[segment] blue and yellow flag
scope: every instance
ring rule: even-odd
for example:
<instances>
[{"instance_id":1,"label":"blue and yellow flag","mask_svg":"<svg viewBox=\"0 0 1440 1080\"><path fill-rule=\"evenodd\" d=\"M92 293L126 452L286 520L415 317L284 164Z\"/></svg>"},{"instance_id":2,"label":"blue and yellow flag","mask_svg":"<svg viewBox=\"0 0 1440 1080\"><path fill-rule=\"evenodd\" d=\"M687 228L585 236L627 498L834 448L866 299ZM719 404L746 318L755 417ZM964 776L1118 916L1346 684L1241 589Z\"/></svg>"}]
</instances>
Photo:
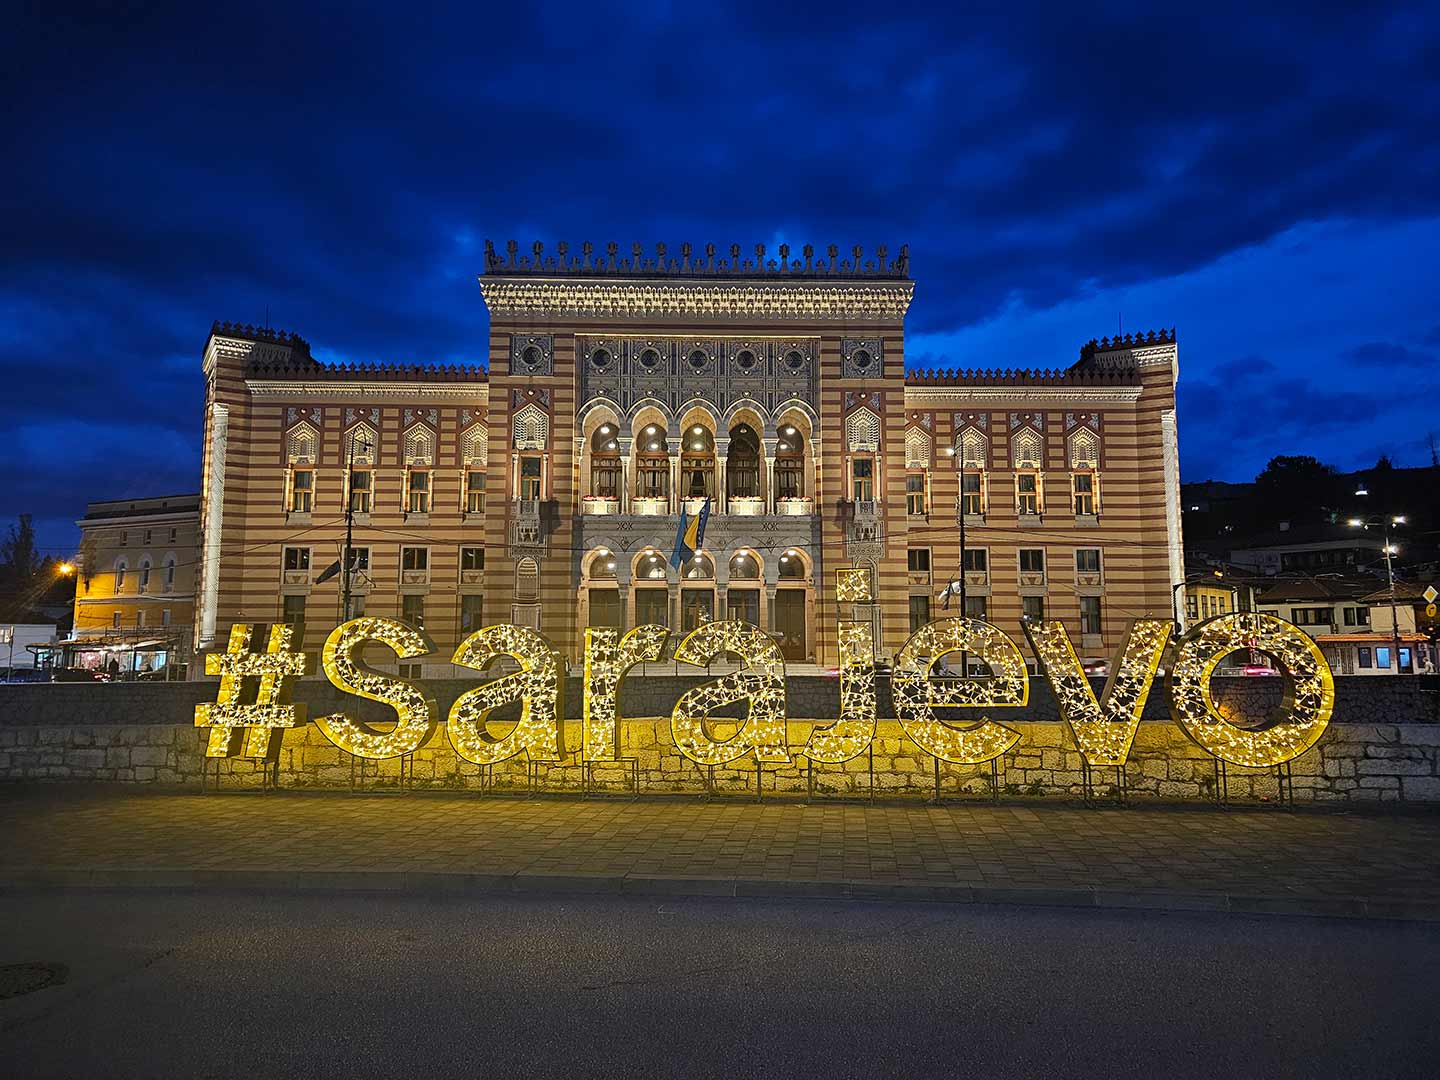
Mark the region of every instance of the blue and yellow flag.
<instances>
[{"instance_id":1,"label":"blue and yellow flag","mask_svg":"<svg viewBox=\"0 0 1440 1080\"><path fill-rule=\"evenodd\" d=\"M701 548L710 511L710 501L707 497L698 515L691 518L682 503L681 514L670 563L677 570Z\"/></svg>"}]
</instances>

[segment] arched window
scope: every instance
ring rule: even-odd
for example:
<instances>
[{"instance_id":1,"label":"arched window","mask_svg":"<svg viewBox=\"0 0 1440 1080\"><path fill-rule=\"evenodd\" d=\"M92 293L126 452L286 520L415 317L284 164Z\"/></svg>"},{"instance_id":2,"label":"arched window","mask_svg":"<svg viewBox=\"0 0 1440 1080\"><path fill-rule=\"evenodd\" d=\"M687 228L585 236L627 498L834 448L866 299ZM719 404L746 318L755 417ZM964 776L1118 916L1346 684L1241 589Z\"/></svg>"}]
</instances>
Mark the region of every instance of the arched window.
<instances>
[{"instance_id":1,"label":"arched window","mask_svg":"<svg viewBox=\"0 0 1440 1080\"><path fill-rule=\"evenodd\" d=\"M660 552L652 550L643 554L637 559L635 578L642 580L664 580L667 575L666 567L668 562Z\"/></svg>"},{"instance_id":2,"label":"arched window","mask_svg":"<svg viewBox=\"0 0 1440 1080\"><path fill-rule=\"evenodd\" d=\"M982 516L985 512L986 502L986 492L985 475L988 463L988 438L982 430L973 426L966 426L957 439L961 470L961 511L966 515L974 517Z\"/></svg>"},{"instance_id":3,"label":"arched window","mask_svg":"<svg viewBox=\"0 0 1440 1080\"><path fill-rule=\"evenodd\" d=\"M760 456L761 446L759 436L749 424L742 423L731 429L727 461L727 493L730 498L757 498L761 496L760 479Z\"/></svg>"},{"instance_id":4,"label":"arched window","mask_svg":"<svg viewBox=\"0 0 1440 1080\"><path fill-rule=\"evenodd\" d=\"M1099 438L1092 430L1081 427L1069 437L1069 455L1071 471L1072 505L1075 516L1080 517L1096 516L1099 506Z\"/></svg>"},{"instance_id":5,"label":"arched window","mask_svg":"<svg viewBox=\"0 0 1440 1080\"><path fill-rule=\"evenodd\" d=\"M1043 442L1038 432L1029 428L1022 428L1011 439L1012 459L1016 475L1016 510L1020 516L1036 516L1044 511L1040 476L1043 460Z\"/></svg>"},{"instance_id":6,"label":"arched window","mask_svg":"<svg viewBox=\"0 0 1440 1080\"><path fill-rule=\"evenodd\" d=\"M549 417L542 408L532 402L516 412L513 418L513 444L516 448L543 450L548 445Z\"/></svg>"},{"instance_id":7,"label":"arched window","mask_svg":"<svg viewBox=\"0 0 1440 1080\"><path fill-rule=\"evenodd\" d=\"M931 464L932 440L921 428L913 427L906 431L905 440L906 487L907 515L912 516L925 516L928 511L928 472Z\"/></svg>"},{"instance_id":8,"label":"arched window","mask_svg":"<svg viewBox=\"0 0 1440 1080\"><path fill-rule=\"evenodd\" d=\"M414 425L406 432L403 441L403 453L406 464L412 466L431 466L434 462L434 434L427 425Z\"/></svg>"},{"instance_id":9,"label":"arched window","mask_svg":"<svg viewBox=\"0 0 1440 1080\"><path fill-rule=\"evenodd\" d=\"M143 593L148 591L151 573L151 561L147 558L141 561L140 566L138 585L138 592Z\"/></svg>"},{"instance_id":10,"label":"arched window","mask_svg":"<svg viewBox=\"0 0 1440 1080\"><path fill-rule=\"evenodd\" d=\"M807 576L807 568L803 558L796 549L789 549L780 555L778 577L782 580L804 580Z\"/></svg>"},{"instance_id":11,"label":"arched window","mask_svg":"<svg viewBox=\"0 0 1440 1080\"><path fill-rule=\"evenodd\" d=\"M126 576L128 567L126 562L123 558L118 560L115 565L114 578L114 592L118 594L122 592L125 584Z\"/></svg>"},{"instance_id":12,"label":"arched window","mask_svg":"<svg viewBox=\"0 0 1440 1080\"><path fill-rule=\"evenodd\" d=\"M463 464L472 467L485 467L488 463L488 425L476 422L466 430L462 438L462 452Z\"/></svg>"},{"instance_id":13,"label":"arched window","mask_svg":"<svg viewBox=\"0 0 1440 1080\"><path fill-rule=\"evenodd\" d=\"M618 432L615 425L607 422L598 427L591 440L591 476L590 495L597 498L618 499L621 485L621 461L619 453Z\"/></svg>"},{"instance_id":14,"label":"arched window","mask_svg":"<svg viewBox=\"0 0 1440 1080\"><path fill-rule=\"evenodd\" d=\"M697 498L713 497L715 490L715 451L713 434L702 425L693 424L684 433L682 439L681 472L681 495L685 498Z\"/></svg>"},{"instance_id":15,"label":"arched window","mask_svg":"<svg viewBox=\"0 0 1440 1080\"><path fill-rule=\"evenodd\" d=\"M357 465L374 465L378 451L378 437L375 429L365 422L352 427L345 437L345 447L347 459Z\"/></svg>"},{"instance_id":16,"label":"arched window","mask_svg":"<svg viewBox=\"0 0 1440 1080\"><path fill-rule=\"evenodd\" d=\"M757 556L747 551L741 551L731 557L728 568L728 577L730 581L752 581L761 579L761 565Z\"/></svg>"},{"instance_id":17,"label":"arched window","mask_svg":"<svg viewBox=\"0 0 1440 1080\"><path fill-rule=\"evenodd\" d=\"M651 424L644 428L635 436L637 447L636 496L640 498L665 499L669 498L669 464L667 434L659 425Z\"/></svg>"},{"instance_id":18,"label":"arched window","mask_svg":"<svg viewBox=\"0 0 1440 1080\"><path fill-rule=\"evenodd\" d=\"M779 429L777 435L775 468L776 476L776 498L781 500L800 498L805 495L804 460L805 440L803 433L792 424L783 424Z\"/></svg>"},{"instance_id":19,"label":"arched window","mask_svg":"<svg viewBox=\"0 0 1440 1080\"><path fill-rule=\"evenodd\" d=\"M846 420L846 448L849 453L850 497L854 502L871 502L878 498L876 487L876 456L878 452L880 432L879 417L871 410L862 408L853 412Z\"/></svg>"},{"instance_id":20,"label":"arched window","mask_svg":"<svg viewBox=\"0 0 1440 1080\"><path fill-rule=\"evenodd\" d=\"M698 553L681 565L680 576L683 581L713 581L715 577L715 567L712 559L703 553Z\"/></svg>"},{"instance_id":21,"label":"arched window","mask_svg":"<svg viewBox=\"0 0 1440 1080\"><path fill-rule=\"evenodd\" d=\"M166 559L165 566L164 588L167 592L172 591L175 583L176 565L176 559L172 556Z\"/></svg>"},{"instance_id":22,"label":"arched window","mask_svg":"<svg viewBox=\"0 0 1440 1080\"><path fill-rule=\"evenodd\" d=\"M516 566L516 578L515 595L517 600L526 601L533 601L538 599L538 565L535 559L526 557L519 560Z\"/></svg>"},{"instance_id":23,"label":"arched window","mask_svg":"<svg viewBox=\"0 0 1440 1080\"><path fill-rule=\"evenodd\" d=\"M607 548L601 548L596 550L589 563L588 575L591 581L613 581L617 579L617 562L615 554Z\"/></svg>"}]
</instances>

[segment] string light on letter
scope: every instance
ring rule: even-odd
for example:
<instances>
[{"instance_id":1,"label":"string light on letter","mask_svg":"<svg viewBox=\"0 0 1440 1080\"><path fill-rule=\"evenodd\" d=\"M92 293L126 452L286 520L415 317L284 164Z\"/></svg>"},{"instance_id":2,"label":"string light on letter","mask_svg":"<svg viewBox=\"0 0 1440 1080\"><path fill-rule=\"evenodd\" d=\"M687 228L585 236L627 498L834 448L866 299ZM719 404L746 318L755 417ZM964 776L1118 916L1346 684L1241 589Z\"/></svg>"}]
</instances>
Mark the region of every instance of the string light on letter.
<instances>
[{"instance_id":1,"label":"string light on letter","mask_svg":"<svg viewBox=\"0 0 1440 1080\"><path fill-rule=\"evenodd\" d=\"M1068 726L1082 755L1091 766L1124 766L1148 696L1157 674L1174 624L1167 620L1136 620L1131 623L1098 702L1062 622L1056 621L1026 622L1021 624L1058 702L1061 717Z\"/></svg>"},{"instance_id":2,"label":"string light on letter","mask_svg":"<svg viewBox=\"0 0 1440 1080\"><path fill-rule=\"evenodd\" d=\"M625 674L637 663L660 660L669 632L666 627L656 624L647 624L633 628L622 639L616 629L605 627L591 627L586 630L584 660L583 742L584 758L588 761L619 761L619 728L618 691Z\"/></svg>"},{"instance_id":3,"label":"string light on letter","mask_svg":"<svg viewBox=\"0 0 1440 1080\"><path fill-rule=\"evenodd\" d=\"M759 762L789 763L783 655L775 640L747 622L729 621L703 624L686 636L675 650L676 661L702 667L725 653L739 655L749 670L732 673L685 692L674 707L671 719L672 736L680 752L702 766L726 765L753 750ZM725 719L711 720L711 710L749 699L748 715L733 735L723 740L713 737L713 723L736 723Z\"/></svg>"},{"instance_id":4,"label":"string light on letter","mask_svg":"<svg viewBox=\"0 0 1440 1080\"><path fill-rule=\"evenodd\" d=\"M1207 752L1229 763L1247 767L1273 767L1300 756L1317 742L1327 728L1334 706L1333 672L1317 644L1303 631L1276 616L1251 613L1231 613L1202 622L1179 640L1177 659L1168 679L1172 716L1182 729ZM1274 657L1285 683L1281 703L1256 727L1240 727L1223 718L1213 702L1210 681L1216 667L1228 654L1253 648Z\"/></svg>"},{"instance_id":5,"label":"string light on letter","mask_svg":"<svg viewBox=\"0 0 1440 1080\"><path fill-rule=\"evenodd\" d=\"M836 570L836 602L844 603L848 602L865 603L872 601L873 595L871 580L871 571L869 567L853 567Z\"/></svg>"},{"instance_id":6,"label":"string light on letter","mask_svg":"<svg viewBox=\"0 0 1440 1080\"><path fill-rule=\"evenodd\" d=\"M371 669L360 658L360 652L368 642L377 642L391 649L399 659L410 659L433 651L433 643L420 631L401 621L378 617L360 617L338 626L326 640L322 660L325 673L332 685L362 698L388 704L396 713L396 721L388 731L382 731L343 712L317 718L316 723L323 734L343 750L365 759L387 759L412 753L427 741L437 723L438 709L436 701L414 682Z\"/></svg>"},{"instance_id":7,"label":"string light on letter","mask_svg":"<svg viewBox=\"0 0 1440 1080\"><path fill-rule=\"evenodd\" d=\"M206 674L221 675L216 701L195 706L195 726L210 728L205 755L213 759L235 756L243 744L243 757L268 758L278 753L284 728L299 726L305 719L305 706L290 704L291 679L306 672L306 654L290 652L294 629L286 623L271 626L265 652L251 652L253 624L239 623L232 625L225 654L210 653L205 658ZM254 703L241 703L245 678L258 677L258 687Z\"/></svg>"},{"instance_id":8,"label":"string light on letter","mask_svg":"<svg viewBox=\"0 0 1440 1080\"><path fill-rule=\"evenodd\" d=\"M560 676L564 663L547 638L529 628L504 624L481 628L460 644L451 662L480 671L499 657L511 657L519 663L521 671L498 678L463 694L449 710L447 735L458 756L479 765L493 765L525 751L531 761L559 762L564 756L564 738L561 724L563 687ZM516 701L521 703L520 718L506 735L498 736L489 731L489 715L494 709Z\"/></svg>"},{"instance_id":9,"label":"string light on letter","mask_svg":"<svg viewBox=\"0 0 1440 1080\"><path fill-rule=\"evenodd\" d=\"M840 663L840 717L835 723L813 730L802 753L812 761L839 764L862 754L874 739L877 721L873 637L869 622L841 621L838 628Z\"/></svg>"},{"instance_id":10,"label":"string light on letter","mask_svg":"<svg viewBox=\"0 0 1440 1080\"><path fill-rule=\"evenodd\" d=\"M892 678L895 709L905 731L922 749L940 759L957 764L980 764L1002 755L1020 739L1019 732L985 718L960 728L937 718L934 707L1020 707L1028 701L1028 677L1023 658L1013 641L996 627L983 621L957 617L929 623L912 634L896 656ZM938 682L930 678L934 665L946 655L963 651L989 665L994 675L988 678L947 678Z\"/></svg>"}]
</instances>

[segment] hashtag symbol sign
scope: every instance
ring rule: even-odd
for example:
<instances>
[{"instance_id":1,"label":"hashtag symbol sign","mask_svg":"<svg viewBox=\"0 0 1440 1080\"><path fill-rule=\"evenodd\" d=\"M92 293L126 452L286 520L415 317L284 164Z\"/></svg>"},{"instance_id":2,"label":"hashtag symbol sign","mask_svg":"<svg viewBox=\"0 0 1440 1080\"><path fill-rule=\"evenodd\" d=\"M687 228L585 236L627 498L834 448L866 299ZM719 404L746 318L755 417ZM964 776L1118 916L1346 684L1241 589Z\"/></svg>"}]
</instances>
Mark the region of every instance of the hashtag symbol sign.
<instances>
[{"instance_id":1,"label":"hashtag symbol sign","mask_svg":"<svg viewBox=\"0 0 1440 1080\"><path fill-rule=\"evenodd\" d=\"M305 706L289 703L291 680L306 672L306 654L289 651L294 628L285 624L272 625L264 653L250 650L254 624L233 624L225 654L211 653L206 658L206 674L222 676L216 702L196 705L195 726L210 729L206 756L214 759L235 756L265 758L271 753L272 733L305 723ZM259 679L253 702L245 700L246 682L252 679Z\"/></svg>"}]
</instances>

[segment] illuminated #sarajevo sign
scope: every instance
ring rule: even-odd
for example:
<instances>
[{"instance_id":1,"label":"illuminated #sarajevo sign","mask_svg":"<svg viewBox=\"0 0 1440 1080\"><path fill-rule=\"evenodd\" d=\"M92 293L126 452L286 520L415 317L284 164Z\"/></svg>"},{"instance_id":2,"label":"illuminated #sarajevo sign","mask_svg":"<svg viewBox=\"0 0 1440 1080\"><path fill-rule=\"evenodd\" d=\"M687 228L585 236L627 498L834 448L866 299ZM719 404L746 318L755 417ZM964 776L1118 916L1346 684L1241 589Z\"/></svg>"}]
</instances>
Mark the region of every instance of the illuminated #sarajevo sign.
<instances>
[{"instance_id":1,"label":"illuminated #sarajevo sign","mask_svg":"<svg viewBox=\"0 0 1440 1080\"><path fill-rule=\"evenodd\" d=\"M1172 718L1206 753L1236 766L1267 767L1291 761L1316 743L1329 723L1335 694L1329 665L1312 639L1292 624L1273 616L1236 613L1204 621L1178 640L1167 682ZM677 662L699 668L727 655L741 658L740 669L683 692L673 709L669 726L678 751L701 766L725 765L753 755L755 762L782 765L798 756L816 762L840 764L866 752L875 736L877 720L872 631L869 622L840 621L839 719L815 727L802 747L788 744L784 661L776 641L754 625L736 621L707 623L686 635L674 650ZM935 759L975 765L1000 757L1020 741L1020 732L984 715L958 722L940 718L937 708L1000 709L1027 705L1030 684L1023 656L1011 636L981 620L950 617L915 630L896 655L891 680L896 715L906 735ZM472 688L457 698L446 719L447 738L460 759L491 766L524 752L532 762L559 762L565 758L564 662L551 643L534 629L498 624L472 633L454 652L452 663L482 671L494 661L509 657L519 669ZM1134 620L1097 698L1062 622L1025 623L1024 631L1079 751L1090 766L1123 766L1174 629L1168 620ZM428 741L439 719L437 704L420 683L368 667L359 659L363 645L381 643L405 661L434 651L421 631L394 619L361 617L335 628L323 646L323 670L334 687L390 707L396 717L382 730L343 712L314 718L317 726L336 746L360 758L385 759L412 753ZM305 723L304 707L289 703L290 684L307 667L305 655L290 651L290 627L272 627L265 652L250 652L252 626L233 626L227 652L206 656L206 671L222 676L216 703L196 707L196 725L210 730L206 756L269 757L278 747L280 730ZM660 659L670 632L660 625L641 625L622 635L610 627L586 629L580 754L587 763L621 761L618 688L633 665ZM1221 660L1240 649L1258 649L1274 657L1286 682L1283 699L1262 724L1242 728L1222 716L1211 696L1211 677ZM937 662L959 652L989 666L989 677L935 677ZM714 711L741 703L748 705L744 720L715 718ZM493 710L518 702L519 720L491 722ZM240 702L245 679L259 678L255 703ZM716 723L734 731L718 738Z\"/></svg>"}]
</instances>

